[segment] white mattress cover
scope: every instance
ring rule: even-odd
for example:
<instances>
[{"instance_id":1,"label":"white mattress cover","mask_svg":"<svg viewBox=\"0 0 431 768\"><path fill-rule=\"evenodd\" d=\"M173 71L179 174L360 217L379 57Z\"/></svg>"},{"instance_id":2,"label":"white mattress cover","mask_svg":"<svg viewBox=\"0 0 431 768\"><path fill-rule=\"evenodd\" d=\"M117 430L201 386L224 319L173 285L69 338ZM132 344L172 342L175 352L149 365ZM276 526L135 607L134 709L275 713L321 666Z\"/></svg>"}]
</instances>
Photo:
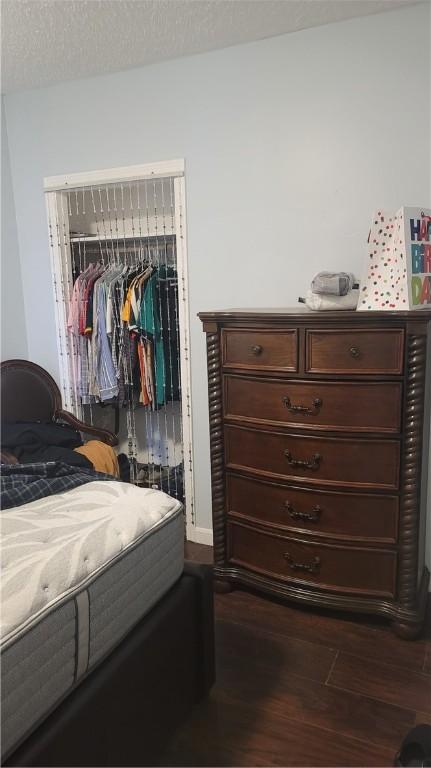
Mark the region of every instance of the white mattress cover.
<instances>
[{"instance_id":1,"label":"white mattress cover","mask_svg":"<svg viewBox=\"0 0 431 768\"><path fill-rule=\"evenodd\" d=\"M1 620L0 631L2 648L6 647L53 608L86 586L87 582L107 568L146 535L166 522L182 508L181 503L161 491L141 488L117 481L95 481L68 491L1 512L1 561L2 565L1 596Z\"/></svg>"}]
</instances>

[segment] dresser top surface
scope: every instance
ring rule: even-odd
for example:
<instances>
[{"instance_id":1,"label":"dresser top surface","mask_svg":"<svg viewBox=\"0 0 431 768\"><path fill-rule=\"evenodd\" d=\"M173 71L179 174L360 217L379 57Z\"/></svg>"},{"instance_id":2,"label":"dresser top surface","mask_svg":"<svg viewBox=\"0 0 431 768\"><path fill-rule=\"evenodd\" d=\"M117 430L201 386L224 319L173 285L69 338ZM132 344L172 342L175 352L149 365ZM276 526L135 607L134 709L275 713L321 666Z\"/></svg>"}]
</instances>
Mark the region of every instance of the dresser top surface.
<instances>
[{"instance_id":1,"label":"dresser top surface","mask_svg":"<svg viewBox=\"0 0 431 768\"><path fill-rule=\"evenodd\" d=\"M366 324L371 321L391 324L398 321L421 321L426 322L431 320L431 309L398 311L358 311L354 310L320 311L311 310L306 307L295 307L291 308L238 308L199 312L198 316L202 322L208 321L220 322L257 319L261 320L278 321L283 320L303 322L330 321L344 322Z\"/></svg>"}]
</instances>

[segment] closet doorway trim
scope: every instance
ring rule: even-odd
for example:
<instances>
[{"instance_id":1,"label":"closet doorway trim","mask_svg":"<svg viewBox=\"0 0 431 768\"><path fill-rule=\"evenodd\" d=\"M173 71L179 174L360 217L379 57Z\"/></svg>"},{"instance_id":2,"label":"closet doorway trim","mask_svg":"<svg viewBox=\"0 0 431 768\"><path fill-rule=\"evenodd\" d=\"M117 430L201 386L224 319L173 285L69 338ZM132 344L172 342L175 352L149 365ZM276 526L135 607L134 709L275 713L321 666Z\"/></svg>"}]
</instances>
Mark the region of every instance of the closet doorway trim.
<instances>
[{"instance_id":1,"label":"closet doorway trim","mask_svg":"<svg viewBox=\"0 0 431 768\"><path fill-rule=\"evenodd\" d=\"M191 395L190 331L188 281L187 230L185 182L185 163L183 158L169 161L45 177L44 188L48 222L52 221L56 211L59 232L57 237L49 231L49 243L53 284L65 286L71 284L71 253L66 192L71 189L160 178L172 178L174 183L175 205L175 226L179 296L179 320L183 449L184 453L184 478L186 510L186 526L187 540L200 541L200 531L196 524L194 497L192 401ZM73 397L74 387L71 378L69 359L69 342L66 328L69 296L65 292L63 301L56 300L54 288L55 315L61 391L65 408L80 416L80 409Z\"/></svg>"},{"instance_id":2,"label":"closet doorway trim","mask_svg":"<svg viewBox=\"0 0 431 768\"><path fill-rule=\"evenodd\" d=\"M183 159L163 161L157 163L129 166L70 174L53 176L44 179L44 192L66 190L71 188L127 182L158 178L180 177L185 175L185 163Z\"/></svg>"}]
</instances>

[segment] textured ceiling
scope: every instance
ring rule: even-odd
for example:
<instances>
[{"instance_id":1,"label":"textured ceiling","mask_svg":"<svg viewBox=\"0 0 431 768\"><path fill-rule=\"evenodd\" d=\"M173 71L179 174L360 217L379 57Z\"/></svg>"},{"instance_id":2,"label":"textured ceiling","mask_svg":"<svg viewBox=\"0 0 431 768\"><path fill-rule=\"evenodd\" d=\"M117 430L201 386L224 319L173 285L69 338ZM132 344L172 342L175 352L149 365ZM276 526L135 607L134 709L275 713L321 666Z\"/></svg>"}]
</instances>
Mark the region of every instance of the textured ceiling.
<instances>
[{"instance_id":1,"label":"textured ceiling","mask_svg":"<svg viewBox=\"0 0 431 768\"><path fill-rule=\"evenodd\" d=\"M411 4L413 0L1 0L2 44L2 91L36 88L58 82L128 69L160 61L225 47L350 18L390 10L400 5Z\"/></svg>"}]
</instances>

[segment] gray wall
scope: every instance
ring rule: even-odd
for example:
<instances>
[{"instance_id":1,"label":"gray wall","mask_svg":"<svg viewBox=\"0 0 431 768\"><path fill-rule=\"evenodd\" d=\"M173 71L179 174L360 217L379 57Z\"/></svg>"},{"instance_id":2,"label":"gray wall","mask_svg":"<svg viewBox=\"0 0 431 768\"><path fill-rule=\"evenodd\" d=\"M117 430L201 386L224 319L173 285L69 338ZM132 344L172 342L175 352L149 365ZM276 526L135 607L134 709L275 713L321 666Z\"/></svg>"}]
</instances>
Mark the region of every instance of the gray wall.
<instances>
[{"instance_id":1,"label":"gray wall","mask_svg":"<svg viewBox=\"0 0 431 768\"><path fill-rule=\"evenodd\" d=\"M1 136L1 281L1 343L0 352L2 360L13 358L27 358L27 340L22 280L19 256L15 210L13 195L7 132L4 112L2 109Z\"/></svg>"},{"instance_id":2,"label":"gray wall","mask_svg":"<svg viewBox=\"0 0 431 768\"><path fill-rule=\"evenodd\" d=\"M210 491L204 336L196 316L197 311L238 306L292 306L307 287L314 272L320 269L342 268L361 272L371 214L378 205L393 209L403 204L427 205L430 197L429 25L427 4L402 9L149 67L6 97L12 168L23 273L30 357L57 375L57 357L45 211L42 190L43 176L183 157L186 161L189 249L192 376L197 519L200 527L210 526Z\"/></svg>"}]
</instances>

